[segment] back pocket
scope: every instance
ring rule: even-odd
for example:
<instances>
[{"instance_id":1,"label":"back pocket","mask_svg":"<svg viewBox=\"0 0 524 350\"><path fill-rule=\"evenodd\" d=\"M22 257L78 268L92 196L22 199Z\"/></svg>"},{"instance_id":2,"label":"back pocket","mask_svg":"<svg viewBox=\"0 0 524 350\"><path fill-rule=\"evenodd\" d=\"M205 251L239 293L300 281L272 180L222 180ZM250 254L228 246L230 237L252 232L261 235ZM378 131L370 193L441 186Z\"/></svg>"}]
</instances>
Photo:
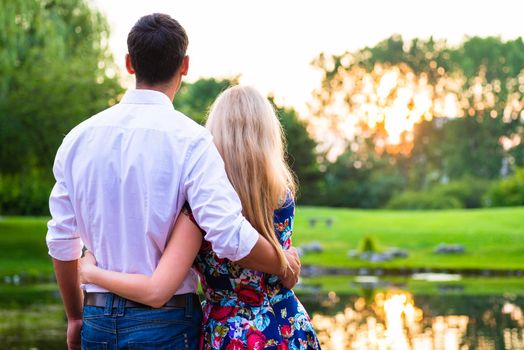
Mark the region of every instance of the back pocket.
<instances>
[{"instance_id":1,"label":"back pocket","mask_svg":"<svg viewBox=\"0 0 524 350\"><path fill-rule=\"evenodd\" d=\"M128 344L130 350L186 350L196 348L196 344L189 344L188 337L186 333L182 333L173 338L168 340L139 342L129 342Z\"/></svg>"},{"instance_id":2,"label":"back pocket","mask_svg":"<svg viewBox=\"0 0 524 350\"><path fill-rule=\"evenodd\" d=\"M106 342L100 342L88 340L82 337L81 342L81 346L82 350L108 350L108 343Z\"/></svg>"}]
</instances>

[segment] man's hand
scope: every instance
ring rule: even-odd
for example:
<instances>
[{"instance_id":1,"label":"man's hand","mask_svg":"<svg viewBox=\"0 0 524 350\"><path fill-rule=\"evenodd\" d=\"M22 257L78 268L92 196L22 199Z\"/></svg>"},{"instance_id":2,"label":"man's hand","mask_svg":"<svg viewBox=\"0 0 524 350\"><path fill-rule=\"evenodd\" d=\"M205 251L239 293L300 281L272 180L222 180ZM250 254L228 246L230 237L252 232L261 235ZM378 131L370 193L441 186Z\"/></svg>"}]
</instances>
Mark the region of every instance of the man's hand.
<instances>
[{"instance_id":1,"label":"man's hand","mask_svg":"<svg viewBox=\"0 0 524 350\"><path fill-rule=\"evenodd\" d=\"M81 337L82 319L77 319L73 320L68 320L67 331L67 342L68 350L81 350Z\"/></svg>"},{"instance_id":2,"label":"man's hand","mask_svg":"<svg viewBox=\"0 0 524 350\"><path fill-rule=\"evenodd\" d=\"M288 261L288 268L283 276L279 276L283 286L288 289L292 289L298 282L301 270L301 263L296 248L290 248L289 250L283 251Z\"/></svg>"}]
</instances>

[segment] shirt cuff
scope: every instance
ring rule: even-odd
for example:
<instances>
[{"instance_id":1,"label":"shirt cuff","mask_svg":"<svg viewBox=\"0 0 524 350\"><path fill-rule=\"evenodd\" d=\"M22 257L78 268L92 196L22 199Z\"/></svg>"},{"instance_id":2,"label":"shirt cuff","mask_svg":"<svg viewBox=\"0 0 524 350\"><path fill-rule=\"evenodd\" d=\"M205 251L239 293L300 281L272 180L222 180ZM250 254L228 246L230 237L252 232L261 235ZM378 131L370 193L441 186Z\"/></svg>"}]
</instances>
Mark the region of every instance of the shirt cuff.
<instances>
[{"instance_id":1,"label":"shirt cuff","mask_svg":"<svg viewBox=\"0 0 524 350\"><path fill-rule=\"evenodd\" d=\"M79 259L81 257L83 244L80 238L71 238L73 239L61 240L47 240L47 245L49 250L48 253L51 257L61 261L71 261Z\"/></svg>"},{"instance_id":2,"label":"shirt cuff","mask_svg":"<svg viewBox=\"0 0 524 350\"><path fill-rule=\"evenodd\" d=\"M259 238L259 234L252 226L247 220L244 220L240 228L239 233L239 243L237 251L236 251L234 259L230 259L236 261L240 260L247 256L251 251L257 242Z\"/></svg>"}]
</instances>

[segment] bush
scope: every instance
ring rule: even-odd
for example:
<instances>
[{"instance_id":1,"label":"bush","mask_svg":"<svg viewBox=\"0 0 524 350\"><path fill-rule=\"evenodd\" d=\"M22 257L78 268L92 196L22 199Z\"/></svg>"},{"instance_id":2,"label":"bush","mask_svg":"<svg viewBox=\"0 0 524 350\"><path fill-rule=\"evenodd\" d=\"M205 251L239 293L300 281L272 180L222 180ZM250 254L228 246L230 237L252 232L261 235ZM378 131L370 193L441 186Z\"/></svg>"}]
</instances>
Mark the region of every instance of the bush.
<instances>
[{"instance_id":1,"label":"bush","mask_svg":"<svg viewBox=\"0 0 524 350\"><path fill-rule=\"evenodd\" d=\"M392 209L422 210L429 209L453 209L462 208L461 202L455 197L436 192L422 192L406 191L396 196L388 203L387 208Z\"/></svg>"},{"instance_id":2,"label":"bush","mask_svg":"<svg viewBox=\"0 0 524 350\"><path fill-rule=\"evenodd\" d=\"M524 168L517 168L513 175L494 184L491 188L487 195L487 203L491 206L520 206L524 205Z\"/></svg>"},{"instance_id":3,"label":"bush","mask_svg":"<svg viewBox=\"0 0 524 350\"><path fill-rule=\"evenodd\" d=\"M454 197L460 202L462 207L467 208L479 208L483 206L484 202L484 198L490 186L490 182L489 181L472 177L466 177L461 180L451 182L447 184L439 184L432 188L431 193L437 197Z\"/></svg>"},{"instance_id":4,"label":"bush","mask_svg":"<svg viewBox=\"0 0 524 350\"><path fill-rule=\"evenodd\" d=\"M49 196L54 183L52 179L41 175L36 172L25 176L19 175L0 175L0 214L5 215L49 215L48 204Z\"/></svg>"},{"instance_id":5,"label":"bush","mask_svg":"<svg viewBox=\"0 0 524 350\"><path fill-rule=\"evenodd\" d=\"M380 251L378 243L375 237L367 235L362 238L363 239L359 242L359 246L358 250L360 253L369 252L376 252Z\"/></svg>"}]
</instances>

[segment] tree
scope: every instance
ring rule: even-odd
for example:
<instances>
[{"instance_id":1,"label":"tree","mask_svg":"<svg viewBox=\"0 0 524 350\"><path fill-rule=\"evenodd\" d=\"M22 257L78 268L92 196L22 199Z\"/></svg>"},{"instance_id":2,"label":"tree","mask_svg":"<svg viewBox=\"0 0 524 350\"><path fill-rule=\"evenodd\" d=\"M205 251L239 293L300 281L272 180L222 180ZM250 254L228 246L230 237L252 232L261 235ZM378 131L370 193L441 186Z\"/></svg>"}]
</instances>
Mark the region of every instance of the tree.
<instances>
[{"instance_id":1,"label":"tree","mask_svg":"<svg viewBox=\"0 0 524 350\"><path fill-rule=\"evenodd\" d=\"M16 173L28 168L50 168L55 153L62 138L74 125L112 103L121 89L115 76L108 76L110 68L115 72L111 56L103 41L108 39L107 25L103 17L81 0L55 1L36 0L12 1L3 0L2 4L0 44L3 48L0 61L0 74L2 78L0 85L0 134L3 144L0 159L2 173Z\"/></svg>"},{"instance_id":2,"label":"tree","mask_svg":"<svg viewBox=\"0 0 524 350\"><path fill-rule=\"evenodd\" d=\"M191 83L183 83L179 91L176 95L174 101L174 106L180 111L200 124L204 124L210 107L220 93L229 87L238 84L238 78L226 78L222 79L210 78L203 78Z\"/></svg>"},{"instance_id":3,"label":"tree","mask_svg":"<svg viewBox=\"0 0 524 350\"><path fill-rule=\"evenodd\" d=\"M521 147L524 135L524 43L521 38L505 42L496 37L480 38L468 38L455 48L442 41L415 39L407 43L399 36L393 36L372 47L333 56L321 55L313 62L324 74L321 88L314 93L313 117L324 121L316 136L332 159L349 147L355 152L366 156L370 151L379 155L389 154L398 159L406 158L396 163L402 166L401 172L414 188L421 188L434 181L443 181L470 176L489 178L499 177L503 162L519 164L523 162Z\"/></svg>"},{"instance_id":4,"label":"tree","mask_svg":"<svg viewBox=\"0 0 524 350\"><path fill-rule=\"evenodd\" d=\"M337 158L335 162L328 163L324 173L322 190L319 200L316 204L320 204L328 206L364 208L378 208L384 206L390 199L394 195L404 189L405 185L404 180L400 173L394 158L387 156L378 157L375 153L369 152L366 157L349 149Z\"/></svg>"},{"instance_id":5,"label":"tree","mask_svg":"<svg viewBox=\"0 0 524 350\"><path fill-rule=\"evenodd\" d=\"M271 101L274 105L284 130L286 138L286 150L288 163L298 179L299 187L299 201L303 204L313 204L317 202L320 194L319 182L322 175L319 169L316 150L317 145L308 132L306 122L299 119L296 111L292 108L280 107L276 106L272 97Z\"/></svg>"},{"instance_id":6,"label":"tree","mask_svg":"<svg viewBox=\"0 0 524 350\"><path fill-rule=\"evenodd\" d=\"M488 196L488 204L491 206L524 206L524 168L517 168L513 175L494 184L490 190Z\"/></svg>"},{"instance_id":7,"label":"tree","mask_svg":"<svg viewBox=\"0 0 524 350\"><path fill-rule=\"evenodd\" d=\"M114 103L121 91L112 57L107 47L108 29L106 21L98 11L92 10L84 0L28 0L16 1L0 0L0 48L0 77L0 137L2 144L0 151L0 176L14 178L19 182L44 182L39 188L51 188L52 180L51 168L55 153L64 135L79 122ZM31 214L43 214L47 205L43 203L33 210ZM6 183L14 184L13 179L1 182L0 192L4 193ZM2 204L2 211L16 207L14 202L10 204ZM20 195L30 195L24 191L14 191ZM39 197L47 198L48 193Z\"/></svg>"}]
</instances>

